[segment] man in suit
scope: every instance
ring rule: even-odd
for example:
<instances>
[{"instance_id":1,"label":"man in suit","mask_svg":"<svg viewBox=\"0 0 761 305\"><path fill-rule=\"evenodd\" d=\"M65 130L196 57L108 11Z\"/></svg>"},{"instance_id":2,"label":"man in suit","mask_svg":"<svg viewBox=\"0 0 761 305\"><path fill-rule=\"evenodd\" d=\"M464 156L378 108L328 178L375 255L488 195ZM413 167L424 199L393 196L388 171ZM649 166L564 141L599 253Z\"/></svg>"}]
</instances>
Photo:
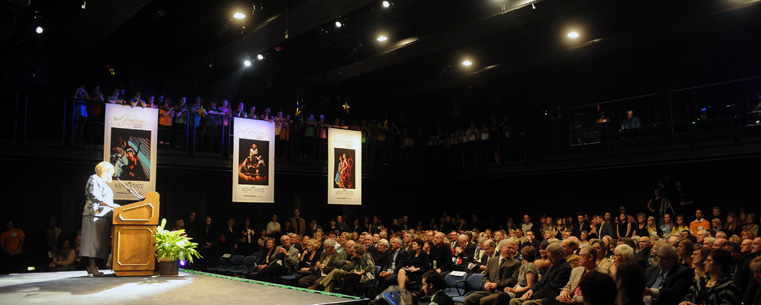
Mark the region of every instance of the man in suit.
<instances>
[{"instance_id":1,"label":"man in suit","mask_svg":"<svg viewBox=\"0 0 761 305\"><path fill-rule=\"evenodd\" d=\"M383 280L383 289L393 284L397 283L397 278L399 270L409 265L409 254L402 248L403 244L401 238L395 237L390 240L391 247L385 261L382 266L381 271L378 276L379 278Z\"/></svg>"},{"instance_id":2,"label":"man in suit","mask_svg":"<svg viewBox=\"0 0 761 305\"><path fill-rule=\"evenodd\" d=\"M291 243L291 238L287 235L282 235L280 239L281 245L275 248L275 259L269 262L268 266L253 275L254 279L260 280L271 281L276 276L282 276L290 274L294 272L299 260L299 251Z\"/></svg>"},{"instance_id":3,"label":"man in suit","mask_svg":"<svg viewBox=\"0 0 761 305\"><path fill-rule=\"evenodd\" d=\"M306 231L306 226L305 219L300 217L300 213L299 209L294 209L293 215L295 215L289 219L290 224L291 222L291 227L298 236L299 238L303 237Z\"/></svg>"},{"instance_id":4,"label":"man in suit","mask_svg":"<svg viewBox=\"0 0 761 305\"><path fill-rule=\"evenodd\" d=\"M496 246L493 240L484 238L485 239L481 242L481 246L474 251L474 259L472 263L470 268L471 272L481 273L487 270L487 264L490 258L495 257L496 250Z\"/></svg>"},{"instance_id":5,"label":"man in suit","mask_svg":"<svg viewBox=\"0 0 761 305\"><path fill-rule=\"evenodd\" d=\"M572 269L569 280L556 298L557 301L568 304L582 304L584 301L579 285L583 277L589 272L594 271L606 273L607 272L599 268L596 264L596 250L589 245L582 247L579 253L580 262L580 266Z\"/></svg>"},{"instance_id":6,"label":"man in suit","mask_svg":"<svg viewBox=\"0 0 761 305\"><path fill-rule=\"evenodd\" d=\"M505 287L513 287L517 283L518 275L521 264L519 261L513 258L518 250L518 246L512 239L503 239L499 245L500 256L489 260L487 264L487 271L484 275L483 280L483 284L484 290L473 293L465 298L465 305L492 304L499 295L498 292L503 291Z\"/></svg>"},{"instance_id":7,"label":"man in suit","mask_svg":"<svg viewBox=\"0 0 761 305\"><path fill-rule=\"evenodd\" d=\"M319 271L303 277L298 282L299 286L302 287L307 288L320 281L335 268L337 263L346 261L345 252L339 253L335 250L336 241L328 239L323 242L323 246L325 250L321 253L318 261L315 265L315 270Z\"/></svg>"},{"instance_id":8,"label":"man in suit","mask_svg":"<svg viewBox=\"0 0 761 305\"><path fill-rule=\"evenodd\" d=\"M476 247L477 246L469 241L469 236L464 234L460 234L457 239L457 244L453 251L455 256L453 270L462 271L469 271L468 265L473 261Z\"/></svg>"},{"instance_id":9,"label":"man in suit","mask_svg":"<svg viewBox=\"0 0 761 305\"><path fill-rule=\"evenodd\" d=\"M688 292L694 277L694 274L692 269L677 263L677 253L675 248L669 244L664 244L657 249L656 258L658 265L648 268L645 273L646 287L643 294L652 299L652 305L669 304L678 304Z\"/></svg>"},{"instance_id":10,"label":"man in suit","mask_svg":"<svg viewBox=\"0 0 761 305\"><path fill-rule=\"evenodd\" d=\"M514 298L510 300L509 305L530 304L535 305L562 304L555 299L559 294L561 289L566 285L569 279L572 268L564 256L563 246L558 243L551 243L546 249L551 265L545 272L540 281L535 284L519 298Z\"/></svg>"},{"instance_id":11,"label":"man in suit","mask_svg":"<svg viewBox=\"0 0 761 305\"><path fill-rule=\"evenodd\" d=\"M573 236L580 238L581 236L581 232L585 230L588 234L591 230L591 227L588 221L586 221L583 214L581 213L577 213L577 219L578 223L573 229Z\"/></svg>"}]
</instances>

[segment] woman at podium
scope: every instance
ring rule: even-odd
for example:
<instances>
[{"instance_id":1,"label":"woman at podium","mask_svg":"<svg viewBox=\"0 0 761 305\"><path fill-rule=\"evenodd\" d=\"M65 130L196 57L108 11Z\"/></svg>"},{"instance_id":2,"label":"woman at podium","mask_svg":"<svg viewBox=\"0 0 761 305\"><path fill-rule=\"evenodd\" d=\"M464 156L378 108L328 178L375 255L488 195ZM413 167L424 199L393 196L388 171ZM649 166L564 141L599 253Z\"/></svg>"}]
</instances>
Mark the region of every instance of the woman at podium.
<instances>
[{"instance_id":1,"label":"woman at podium","mask_svg":"<svg viewBox=\"0 0 761 305\"><path fill-rule=\"evenodd\" d=\"M106 160L97 164L95 168L95 174L90 176L85 188L86 201L83 212L82 227L81 231L82 239L80 250L80 254L82 258L88 258L88 265L86 269L89 277L104 275L99 271L95 259L107 259L109 253L110 247L109 241L111 228L112 209L121 206L113 202L113 192L108 183L110 183L114 174L114 166Z\"/></svg>"}]
</instances>

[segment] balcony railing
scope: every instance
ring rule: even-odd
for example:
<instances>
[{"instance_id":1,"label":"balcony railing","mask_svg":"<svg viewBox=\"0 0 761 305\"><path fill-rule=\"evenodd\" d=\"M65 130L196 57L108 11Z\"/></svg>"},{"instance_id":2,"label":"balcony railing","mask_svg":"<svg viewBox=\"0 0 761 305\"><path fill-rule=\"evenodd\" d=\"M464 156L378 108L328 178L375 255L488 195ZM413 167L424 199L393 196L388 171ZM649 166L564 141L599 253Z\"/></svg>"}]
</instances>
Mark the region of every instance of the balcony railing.
<instances>
[{"instance_id":1,"label":"balcony railing","mask_svg":"<svg viewBox=\"0 0 761 305\"><path fill-rule=\"evenodd\" d=\"M572 107L550 109L538 115L532 123L477 134L471 137L459 136L455 133L435 135L407 135L387 133L385 142L367 134L363 149L364 168L412 172L420 170L439 173L472 168L497 167L588 158L596 156L649 156L668 150L699 150L703 148L720 146L735 147L761 142L761 76L642 95ZM0 114L0 141L12 145L36 145L62 147L72 149L102 149L103 127L102 117L91 115L83 127L75 122L72 110L75 102L70 98L4 91L0 93L3 105L10 105L11 110ZM213 158L228 160L232 157L232 137L229 126L194 126L192 115L186 125L159 129L159 154ZM277 163L327 164L327 142L318 136L310 137L304 135L304 125L296 122L283 130L289 136L277 137L275 153ZM640 120L639 128L623 129L622 124L629 110Z\"/></svg>"}]
</instances>

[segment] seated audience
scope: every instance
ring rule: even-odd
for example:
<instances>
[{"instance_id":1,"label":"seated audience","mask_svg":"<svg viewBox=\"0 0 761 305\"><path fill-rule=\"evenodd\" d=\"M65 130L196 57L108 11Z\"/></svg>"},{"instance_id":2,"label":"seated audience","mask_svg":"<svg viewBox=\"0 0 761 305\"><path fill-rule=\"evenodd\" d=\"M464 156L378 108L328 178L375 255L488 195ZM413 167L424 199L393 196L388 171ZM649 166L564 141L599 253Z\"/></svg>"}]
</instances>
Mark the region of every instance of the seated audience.
<instances>
[{"instance_id":1,"label":"seated audience","mask_svg":"<svg viewBox=\"0 0 761 305\"><path fill-rule=\"evenodd\" d=\"M741 294L740 290L728 275L729 268L731 264L731 255L728 251L721 249L716 250L712 250L704 262L706 277L701 278L694 280L687 294L679 305L712 304L740 304Z\"/></svg>"}]
</instances>

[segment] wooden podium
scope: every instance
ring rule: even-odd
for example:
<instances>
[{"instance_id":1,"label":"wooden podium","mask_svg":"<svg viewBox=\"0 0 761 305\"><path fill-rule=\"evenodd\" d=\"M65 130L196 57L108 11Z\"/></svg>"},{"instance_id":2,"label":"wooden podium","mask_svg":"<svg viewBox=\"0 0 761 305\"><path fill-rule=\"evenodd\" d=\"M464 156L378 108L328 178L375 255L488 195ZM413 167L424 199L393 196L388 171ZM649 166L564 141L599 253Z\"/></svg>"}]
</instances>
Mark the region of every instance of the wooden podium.
<instances>
[{"instance_id":1,"label":"wooden podium","mask_svg":"<svg viewBox=\"0 0 761 305\"><path fill-rule=\"evenodd\" d=\"M143 201L121 206L113 210L112 240L113 244L112 258L112 270L116 276L152 276L155 268L155 239L153 235L159 223L159 194L155 192L148 192Z\"/></svg>"}]
</instances>

